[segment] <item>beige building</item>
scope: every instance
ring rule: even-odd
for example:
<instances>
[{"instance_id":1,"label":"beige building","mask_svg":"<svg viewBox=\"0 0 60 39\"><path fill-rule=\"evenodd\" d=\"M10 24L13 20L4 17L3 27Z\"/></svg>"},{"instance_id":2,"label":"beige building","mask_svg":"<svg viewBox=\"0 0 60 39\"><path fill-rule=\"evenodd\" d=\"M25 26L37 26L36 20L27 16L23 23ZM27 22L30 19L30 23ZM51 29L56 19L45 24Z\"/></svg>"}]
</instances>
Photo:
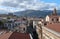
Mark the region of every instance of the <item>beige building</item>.
<instances>
[{"instance_id":1,"label":"beige building","mask_svg":"<svg viewBox=\"0 0 60 39\"><path fill-rule=\"evenodd\" d=\"M27 26L23 24L22 24L17 27L15 27L15 30L18 32L22 33L26 33L27 29Z\"/></svg>"}]
</instances>

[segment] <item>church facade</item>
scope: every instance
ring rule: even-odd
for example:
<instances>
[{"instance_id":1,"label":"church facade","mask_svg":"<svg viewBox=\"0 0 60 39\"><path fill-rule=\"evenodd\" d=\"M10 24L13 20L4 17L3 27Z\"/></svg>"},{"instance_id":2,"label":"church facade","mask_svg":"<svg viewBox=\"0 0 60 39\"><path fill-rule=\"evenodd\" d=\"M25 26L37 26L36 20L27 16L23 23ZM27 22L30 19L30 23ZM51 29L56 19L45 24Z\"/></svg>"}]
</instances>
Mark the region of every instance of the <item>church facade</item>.
<instances>
[{"instance_id":1,"label":"church facade","mask_svg":"<svg viewBox=\"0 0 60 39\"><path fill-rule=\"evenodd\" d=\"M45 19L45 21L51 23L55 23L60 22L60 16L56 14L58 13L57 12L55 8L53 12L51 15L47 15Z\"/></svg>"}]
</instances>

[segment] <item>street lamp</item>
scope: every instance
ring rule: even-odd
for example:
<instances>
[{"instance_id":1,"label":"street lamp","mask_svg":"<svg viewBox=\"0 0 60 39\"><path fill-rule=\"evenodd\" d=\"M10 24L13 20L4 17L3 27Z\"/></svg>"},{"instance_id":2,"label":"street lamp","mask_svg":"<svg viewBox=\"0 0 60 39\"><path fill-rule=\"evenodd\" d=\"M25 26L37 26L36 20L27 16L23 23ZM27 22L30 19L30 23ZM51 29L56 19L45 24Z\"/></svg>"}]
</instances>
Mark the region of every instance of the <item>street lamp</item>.
<instances>
[{"instance_id":1,"label":"street lamp","mask_svg":"<svg viewBox=\"0 0 60 39\"><path fill-rule=\"evenodd\" d=\"M41 35L40 39L42 39L42 22L40 21L39 20L38 25L40 28L40 33Z\"/></svg>"}]
</instances>

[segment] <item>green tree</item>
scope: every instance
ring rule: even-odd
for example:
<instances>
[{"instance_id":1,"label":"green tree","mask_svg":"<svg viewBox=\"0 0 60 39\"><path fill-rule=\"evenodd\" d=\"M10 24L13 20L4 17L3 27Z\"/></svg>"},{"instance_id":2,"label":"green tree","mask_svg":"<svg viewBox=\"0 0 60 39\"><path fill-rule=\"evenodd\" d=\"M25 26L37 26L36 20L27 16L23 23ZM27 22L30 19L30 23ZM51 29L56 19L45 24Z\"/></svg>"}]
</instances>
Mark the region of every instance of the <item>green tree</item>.
<instances>
[{"instance_id":1,"label":"green tree","mask_svg":"<svg viewBox=\"0 0 60 39\"><path fill-rule=\"evenodd\" d=\"M7 19L10 19L11 17L12 16L8 16Z\"/></svg>"},{"instance_id":2,"label":"green tree","mask_svg":"<svg viewBox=\"0 0 60 39\"><path fill-rule=\"evenodd\" d=\"M2 29L6 29L8 28L4 27L4 23L7 21L3 19L4 20L0 20L0 28Z\"/></svg>"},{"instance_id":3,"label":"green tree","mask_svg":"<svg viewBox=\"0 0 60 39\"><path fill-rule=\"evenodd\" d=\"M0 21L0 29L2 29L3 25L4 25L2 21Z\"/></svg>"},{"instance_id":4,"label":"green tree","mask_svg":"<svg viewBox=\"0 0 60 39\"><path fill-rule=\"evenodd\" d=\"M0 22L0 26L2 26L4 24L1 20Z\"/></svg>"}]
</instances>

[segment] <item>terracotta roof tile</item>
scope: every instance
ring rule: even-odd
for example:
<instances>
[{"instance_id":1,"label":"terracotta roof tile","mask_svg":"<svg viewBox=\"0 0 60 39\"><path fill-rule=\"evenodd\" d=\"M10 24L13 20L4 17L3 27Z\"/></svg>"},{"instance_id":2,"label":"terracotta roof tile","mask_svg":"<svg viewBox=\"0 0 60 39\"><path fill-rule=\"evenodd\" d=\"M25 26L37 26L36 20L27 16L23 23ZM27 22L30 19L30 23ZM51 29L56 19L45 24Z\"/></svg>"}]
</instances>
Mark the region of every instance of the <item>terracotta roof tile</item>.
<instances>
[{"instance_id":1,"label":"terracotta roof tile","mask_svg":"<svg viewBox=\"0 0 60 39\"><path fill-rule=\"evenodd\" d=\"M7 32L9 33L4 33L0 35L0 39L8 39L12 33L13 32Z\"/></svg>"},{"instance_id":2,"label":"terracotta roof tile","mask_svg":"<svg viewBox=\"0 0 60 39\"><path fill-rule=\"evenodd\" d=\"M21 33L16 32L12 33L12 35L8 38L11 39L30 39L30 37L28 33Z\"/></svg>"},{"instance_id":3,"label":"terracotta roof tile","mask_svg":"<svg viewBox=\"0 0 60 39\"><path fill-rule=\"evenodd\" d=\"M60 23L56 23L52 24L47 24L46 27L58 32L60 32Z\"/></svg>"},{"instance_id":4,"label":"terracotta roof tile","mask_svg":"<svg viewBox=\"0 0 60 39\"><path fill-rule=\"evenodd\" d=\"M58 15L49 15L50 18L55 18L53 17L59 18L60 16Z\"/></svg>"}]
</instances>

